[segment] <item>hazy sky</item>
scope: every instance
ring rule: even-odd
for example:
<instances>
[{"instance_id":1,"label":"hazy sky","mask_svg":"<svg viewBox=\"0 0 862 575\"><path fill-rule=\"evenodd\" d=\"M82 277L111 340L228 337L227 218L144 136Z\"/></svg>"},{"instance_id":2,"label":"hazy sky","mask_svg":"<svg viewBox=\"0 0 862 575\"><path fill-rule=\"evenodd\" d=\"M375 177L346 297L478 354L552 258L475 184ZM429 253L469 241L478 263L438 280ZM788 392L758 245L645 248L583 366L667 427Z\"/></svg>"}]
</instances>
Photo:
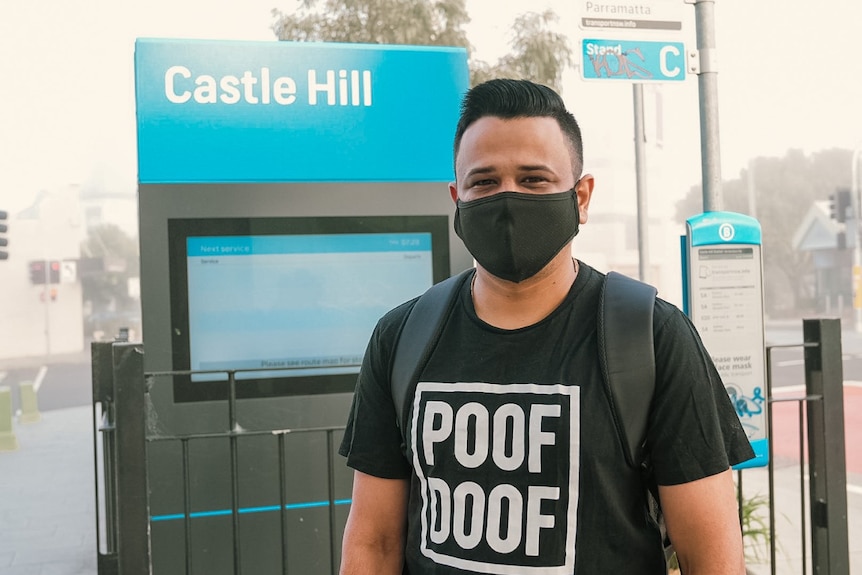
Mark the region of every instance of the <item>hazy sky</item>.
<instances>
[{"instance_id":1,"label":"hazy sky","mask_svg":"<svg viewBox=\"0 0 862 575\"><path fill-rule=\"evenodd\" d=\"M293 9L294 0L33 0L28 2L8 0L0 5L0 210L25 208L39 190L98 180L119 191L133 193L136 181L133 64L134 38L153 37L272 40L270 8ZM719 95L722 166L725 177L736 177L749 159L759 155L781 155L789 148L801 148L809 152L834 147L852 148L862 145L862 86L856 41L862 16L862 3L852 0L717 0L715 24L719 59ZM662 148L651 148L655 175L649 186L653 210L665 210L701 178L697 79L692 77L683 84L652 86L647 90L648 102L660 91L664 102L664 138ZM583 81L575 69L565 78L564 97L583 125L588 163L626 171L633 161L631 85L626 83ZM550 7L560 15L559 29L567 34L577 56L584 33L577 27L577 16L585 0L536 0L526 1L468 0L471 39L480 58L492 61L506 50L510 23L520 12ZM694 45L694 7L686 4L684 42ZM647 121L655 125L649 108Z\"/></svg>"}]
</instances>

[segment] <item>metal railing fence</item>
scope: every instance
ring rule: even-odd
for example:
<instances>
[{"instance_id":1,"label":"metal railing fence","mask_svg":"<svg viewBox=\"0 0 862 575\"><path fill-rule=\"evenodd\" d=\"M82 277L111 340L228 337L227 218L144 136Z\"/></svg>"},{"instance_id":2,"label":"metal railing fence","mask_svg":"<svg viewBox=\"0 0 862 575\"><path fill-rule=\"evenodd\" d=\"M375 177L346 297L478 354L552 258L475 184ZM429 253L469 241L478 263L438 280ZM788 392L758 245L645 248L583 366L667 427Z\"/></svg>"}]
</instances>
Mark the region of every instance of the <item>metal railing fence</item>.
<instances>
[{"instance_id":1,"label":"metal railing fence","mask_svg":"<svg viewBox=\"0 0 862 575\"><path fill-rule=\"evenodd\" d=\"M195 520L230 515L231 573L260 573L253 556L244 561L242 544L256 535L250 532L244 540L242 516L253 513L277 513L279 526L278 573L308 573L307 569L295 562L309 551L299 546L291 553L288 531L289 516L298 510L319 507L327 507L326 533L328 556L316 572L336 575L338 567L341 518L337 516L337 506L349 504L349 499L336 497L336 440L344 425L277 429L245 429L238 420L237 374L253 370L143 372L142 345L107 342L93 345L93 376L94 450L96 457L97 534L99 575L125 575L150 574L154 563L164 564L154 552L152 537L154 527L163 522L182 521L182 565L168 571L188 575L208 568L195 565L196 551L194 541ZM152 422L157 418L150 395L155 388L171 385L175 378L214 373L224 375L228 380L227 417L223 430L196 432L170 432ZM287 475L288 463L286 436L324 435L326 498L322 501L290 503ZM263 439L268 437L276 444L277 457L271 463L277 464L278 500L272 505L244 508L240 497L242 441L251 438ZM209 441L227 442L229 456L227 462L230 488L229 509L195 510L192 504L195 490L207 486L193 480L191 455L194 445ZM152 494L147 481L151 473L147 451L156 444L178 444L180 485L174 486L181 495L182 513L152 515ZM308 529L318 529L310 523Z\"/></svg>"}]
</instances>

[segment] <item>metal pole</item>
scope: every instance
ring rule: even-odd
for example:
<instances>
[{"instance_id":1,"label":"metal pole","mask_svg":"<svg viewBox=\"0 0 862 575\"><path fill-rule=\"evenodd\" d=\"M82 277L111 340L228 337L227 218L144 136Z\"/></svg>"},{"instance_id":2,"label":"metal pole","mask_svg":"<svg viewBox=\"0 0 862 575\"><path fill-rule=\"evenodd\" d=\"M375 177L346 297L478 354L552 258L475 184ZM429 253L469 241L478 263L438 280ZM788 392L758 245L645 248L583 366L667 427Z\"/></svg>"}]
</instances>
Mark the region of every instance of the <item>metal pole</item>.
<instances>
[{"instance_id":1,"label":"metal pole","mask_svg":"<svg viewBox=\"0 0 862 575\"><path fill-rule=\"evenodd\" d=\"M145 385L143 370L143 355L140 348L128 343L114 343L112 347L116 409L116 446L117 494L118 572L124 575L151 575L149 526L148 476L146 454L146 408Z\"/></svg>"},{"instance_id":2,"label":"metal pole","mask_svg":"<svg viewBox=\"0 0 862 575\"><path fill-rule=\"evenodd\" d=\"M237 438L236 434L239 430L237 422L236 373L232 370L228 372L229 378L229 424L230 434L229 439L232 513L233 557L234 575L241 575L242 571L241 542L239 510L240 504L239 470Z\"/></svg>"},{"instance_id":3,"label":"metal pole","mask_svg":"<svg viewBox=\"0 0 862 575\"><path fill-rule=\"evenodd\" d=\"M858 182L858 164L862 150L858 148L853 152L851 168L851 203L855 234L854 241L854 263L852 273L853 284L852 288L854 313L854 328L857 333L862 333L862 305L860 305L862 295L856 292L862 288L862 250L860 230L862 221L860 217L860 207L862 203L859 196L860 190Z\"/></svg>"},{"instance_id":4,"label":"metal pole","mask_svg":"<svg viewBox=\"0 0 862 575\"><path fill-rule=\"evenodd\" d=\"M280 432L277 436L279 476L279 497L281 548L282 568L282 575L288 575L289 558L287 542L288 532L287 509L287 493L285 463L285 434Z\"/></svg>"},{"instance_id":5,"label":"metal pole","mask_svg":"<svg viewBox=\"0 0 862 575\"><path fill-rule=\"evenodd\" d=\"M806 393L808 397L818 396L820 401L808 401L808 448L812 559L814 575L849 575L849 552L843 388L843 374L840 319L803 319L803 335L805 343L814 342L820 344L815 347L806 347L804 356Z\"/></svg>"},{"instance_id":6,"label":"metal pole","mask_svg":"<svg viewBox=\"0 0 862 575\"><path fill-rule=\"evenodd\" d=\"M188 438L181 438L182 470L183 494L184 524L185 562L186 575L191 575L193 571L192 530L192 515L191 492L190 469L189 442Z\"/></svg>"},{"instance_id":7,"label":"metal pole","mask_svg":"<svg viewBox=\"0 0 862 575\"><path fill-rule=\"evenodd\" d=\"M639 279L646 282L649 263L648 220L648 215L645 170L646 166L645 155L645 138L643 92L643 85L639 83L633 83L633 97L635 144L636 191L637 195L637 222L639 265Z\"/></svg>"},{"instance_id":8,"label":"metal pole","mask_svg":"<svg viewBox=\"0 0 862 575\"><path fill-rule=\"evenodd\" d=\"M44 352L46 365L49 360L51 354L50 333L50 312L49 285L50 274L49 265L46 255L45 237L43 219L41 215L38 218L38 233L40 240L40 249L43 271L43 283L41 287L41 295L43 306L43 328L45 340Z\"/></svg>"},{"instance_id":9,"label":"metal pole","mask_svg":"<svg viewBox=\"0 0 862 575\"><path fill-rule=\"evenodd\" d=\"M749 214L750 216L755 218L757 217L756 198L756 194L754 178L754 161L749 159L747 174L747 190Z\"/></svg>"},{"instance_id":10,"label":"metal pole","mask_svg":"<svg viewBox=\"0 0 862 575\"><path fill-rule=\"evenodd\" d=\"M770 437L768 443L768 462L767 466L768 480L769 510L769 538L771 575L776 575L775 507L774 440ZM772 383L772 352L773 346L766 347L766 374L767 420L767 430L771 435L773 428L773 406Z\"/></svg>"},{"instance_id":11,"label":"metal pole","mask_svg":"<svg viewBox=\"0 0 862 575\"><path fill-rule=\"evenodd\" d=\"M338 566L338 562L336 540L335 477L335 455L336 451L334 444L333 430L326 431L327 453L327 476L328 498L329 534L330 562L330 571L331 575L336 575L339 571Z\"/></svg>"},{"instance_id":12,"label":"metal pole","mask_svg":"<svg viewBox=\"0 0 862 575\"><path fill-rule=\"evenodd\" d=\"M721 176L718 107L716 43L714 28L714 16L715 0L695 0L697 43L697 54L699 61L699 70L698 75L701 139L703 212L724 210L721 192Z\"/></svg>"},{"instance_id":13,"label":"metal pole","mask_svg":"<svg viewBox=\"0 0 862 575\"><path fill-rule=\"evenodd\" d=\"M48 285L49 274L48 261L44 259L43 264L45 272L45 282L43 285L42 296L44 311L44 323L45 345L45 361L48 362L51 355L50 332L50 297Z\"/></svg>"},{"instance_id":14,"label":"metal pole","mask_svg":"<svg viewBox=\"0 0 862 575\"><path fill-rule=\"evenodd\" d=\"M98 573L118 573L117 540L117 518L116 435L114 399L114 380L112 344L107 342L91 342L92 399L93 403L94 433L95 509L97 564ZM101 455L101 470L99 464L99 443L100 439L102 444ZM104 515L104 532L100 521L100 515L103 509ZM100 411L102 416L97 419ZM100 492L100 477L102 488ZM101 552L104 547L105 553Z\"/></svg>"}]
</instances>

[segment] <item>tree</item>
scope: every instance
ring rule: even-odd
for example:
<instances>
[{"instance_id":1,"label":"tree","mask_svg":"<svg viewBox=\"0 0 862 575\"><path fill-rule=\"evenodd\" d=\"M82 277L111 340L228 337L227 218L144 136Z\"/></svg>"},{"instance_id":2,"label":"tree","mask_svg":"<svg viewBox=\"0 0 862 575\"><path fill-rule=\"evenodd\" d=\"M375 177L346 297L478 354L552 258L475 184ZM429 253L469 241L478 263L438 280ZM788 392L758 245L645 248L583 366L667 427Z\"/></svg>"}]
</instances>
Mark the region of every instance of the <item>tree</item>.
<instances>
[{"instance_id":1,"label":"tree","mask_svg":"<svg viewBox=\"0 0 862 575\"><path fill-rule=\"evenodd\" d=\"M81 277L83 301L89 302L93 312L106 311L130 311L138 306L137 298L130 297L128 290L128 279L139 276L139 261L137 241L114 224L104 224L88 229L88 235L81 247L82 258L101 263L101 270L82 273Z\"/></svg>"},{"instance_id":2,"label":"tree","mask_svg":"<svg viewBox=\"0 0 862 575\"><path fill-rule=\"evenodd\" d=\"M553 11L547 10L542 13L527 13L518 17L512 27L514 37L510 43L513 52L501 58L495 66L488 66L480 62L471 63L471 80L474 85L482 81L496 77L526 78L550 86L559 91L563 70L574 63L565 35L551 31L550 26L558 19Z\"/></svg>"},{"instance_id":3,"label":"tree","mask_svg":"<svg viewBox=\"0 0 862 575\"><path fill-rule=\"evenodd\" d=\"M277 9L272 12L275 19L272 28L279 40L456 46L467 48L469 58L473 48L467 38L464 27L470 20L464 0L298 0L299 6L294 14L287 14ZM564 35L552 31L549 26L556 21L556 16L550 9L540 14L530 13L519 16L513 26L512 52L492 65L470 58L471 85L492 77L524 78L548 85L560 91L562 71L572 63L572 54Z\"/></svg>"},{"instance_id":4,"label":"tree","mask_svg":"<svg viewBox=\"0 0 862 575\"><path fill-rule=\"evenodd\" d=\"M783 308L803 309L814 294L808 292L808 283L803 281L810 268L811 253L793 250L793 237L806 214L814 201L827 199L839 186L849 187L851 151L832 148L807 156L800 150L790 150L781 158L759 157L751 161L747 169L742 170L739 177L723 183L722 192L725 210L752 215L748 197L749 180L754 190L755 215L760 221L762 229L765 299L767 312L776 312ZM691 187L687 196L678 202L676 216L680 222L702 211L702 194L700 185Z\"/></svg>"}]
</instances>

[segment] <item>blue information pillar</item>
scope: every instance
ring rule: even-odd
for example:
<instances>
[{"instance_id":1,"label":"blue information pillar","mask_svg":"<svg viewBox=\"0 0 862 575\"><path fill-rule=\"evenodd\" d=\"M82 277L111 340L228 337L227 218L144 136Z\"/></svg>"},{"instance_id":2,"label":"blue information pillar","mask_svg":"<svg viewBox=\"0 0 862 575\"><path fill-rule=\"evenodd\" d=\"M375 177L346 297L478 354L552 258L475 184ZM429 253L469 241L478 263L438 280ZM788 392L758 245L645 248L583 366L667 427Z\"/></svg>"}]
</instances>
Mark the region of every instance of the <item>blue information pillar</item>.
<instances>
[{"instance_id":1,"label":"blue information pillar","mask_svg":"<svg viewBox=\"0 0 862 575\"><path fill-rule=\"evenodd\" d=\"M768 463L767 401L765 387L765 362L761 244L761 227L757 220L745 215L728 212L709 212L688 219L684 250L685 284L684 295L686 311L697 328L720 374L756 454L754 459L739 465L738 468L763 466Z\"/></svg>"}]
</instances>

